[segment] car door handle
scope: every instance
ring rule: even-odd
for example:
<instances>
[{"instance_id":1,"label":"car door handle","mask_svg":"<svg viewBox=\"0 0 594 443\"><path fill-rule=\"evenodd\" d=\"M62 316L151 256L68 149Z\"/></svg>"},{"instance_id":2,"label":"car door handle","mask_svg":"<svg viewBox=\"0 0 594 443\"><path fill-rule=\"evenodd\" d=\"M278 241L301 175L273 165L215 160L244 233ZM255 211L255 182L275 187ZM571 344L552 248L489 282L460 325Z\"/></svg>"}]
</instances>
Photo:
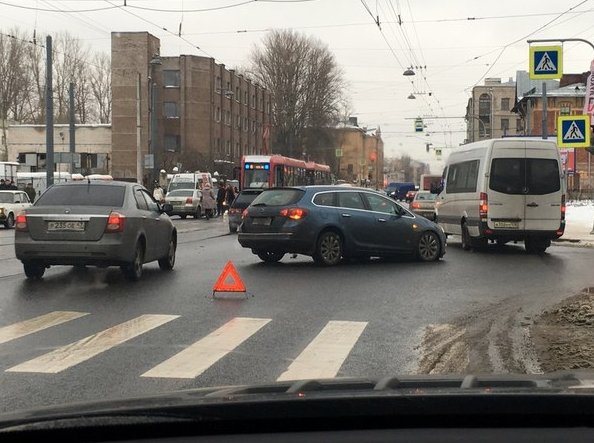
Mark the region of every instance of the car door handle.
<instances>
[{"instance_id":1,"label":"car door handle","mask_svg":"<svg viewBox=\"0 0 594 443\"><path fill-rule=\"evenodd\" d=\"M539 205L537 203L533 202L528 204L525 206L532 207L538 207Z\"/></svg>"},{"instance_id":2,"label":"car door handle","mask_svg":"<svg viewBox=\"0 0 594 443\"><path fill-rule=\"evenodd\" d=\"M386 221L386 219L382 218L378 218L377 221L383 223L387 222Z\"/></svg>"},{"instance_id":3,"label":"car door handle","mask_svg":"<svg viewBox=\"0 0 594 443\"><path fill-rule=\"evenodd\" d=\"M342 215L341 213L342 217L349 218L351 217L351 215L346 213L342 213Z\"/></svg>"}]
</instances>

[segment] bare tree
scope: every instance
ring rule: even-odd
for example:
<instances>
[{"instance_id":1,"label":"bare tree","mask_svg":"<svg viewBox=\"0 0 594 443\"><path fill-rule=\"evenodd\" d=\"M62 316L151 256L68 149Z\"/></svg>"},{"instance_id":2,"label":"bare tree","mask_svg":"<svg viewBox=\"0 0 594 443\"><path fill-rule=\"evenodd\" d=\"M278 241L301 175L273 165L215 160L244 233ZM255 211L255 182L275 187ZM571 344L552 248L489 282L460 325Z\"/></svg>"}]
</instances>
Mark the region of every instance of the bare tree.
<instances>
[{"instance_id":1,"label":"bare tree","mask_svg":"<svg viewBox=\"0 0 594 443\"><path fill-rule=\"evenodd\" d=\"M111 64L109 55L102 53L97 53L93 59L93 64L90 75L90 81L92 93L98 108L98 117L100 123L109 123L111 120L111 105L112 101L111 86Z\"/></svg>"},{"instance_id":2,"label":"bare tree","mask_svg":"<svg viewBox=\"0 0 594 443\"><path fill-rule=\"evenodd\" d=\"M262 48L256 48L252 51L250 73L272 93L273 97L274 151L293 156L308 147L306 132L314 128L324 128L334 124L339 120L339 111L343 102L344 86L342 73L328 47L320 41L289 30L271 31L265 38Z\"/></svg>"},{"instance_id":3,"label":"bare tree","mask_svg":"<svg viewBox=\"0 0 594 443\"><path fill-rule=\"evenodd\" d=\"M2 132L2 140L0 154L0 159L6 161L8 155L6 135L7 123L8 119L14 119L13 113L21 111L18 101L21 97L21 90L26 87L27 82L26 77L26 70L23 62L26 42L22 38L17 29L10 32L10 36L0 34L0 120Z\"/></svg>"}]
</instances>

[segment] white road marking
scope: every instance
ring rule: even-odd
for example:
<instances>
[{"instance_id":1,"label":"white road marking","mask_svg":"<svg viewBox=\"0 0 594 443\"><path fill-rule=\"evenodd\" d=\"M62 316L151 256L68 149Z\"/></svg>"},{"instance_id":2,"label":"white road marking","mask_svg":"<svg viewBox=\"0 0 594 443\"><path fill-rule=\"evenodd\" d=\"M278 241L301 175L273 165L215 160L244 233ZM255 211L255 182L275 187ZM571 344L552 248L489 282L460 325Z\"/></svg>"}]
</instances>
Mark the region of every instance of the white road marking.
<instances>
[{"instance_id":1,"label":"white road marking","mask_svg":"<svg viewBox=\"0 0 594 443\"><path fill-rule=\"evenodd\" d=\"M54 311L49 313L33 318L0 328L0 344L8 342L12 340L17 339L30 334L35 333L54 326L88 315L88 313L69 311Z\"/></svg>"},{"instance_id":2,"label":"white road marking","mask_svg":"<svg viewBox=\"0 0 594 443\"><path fill-rule=\"evenodd\" d=\"M364 322L344 321L330 321L314 339L293 362L289 367L277 380L281 381L314 378L334 378L368 323Z\"/></svg>"},{"instance_id":3,"label":"white road marking","mask_svg":"<svg viewBox=\"0 0 594 443\"><path fill-rule=\"evenodd\" d=\"M228 322L218 329L162 363L144 373L141 377L181 378L190 379L197 377L219 360L231 352L272 320L270 319L237 317Z\"/></svg>"},{"instance_id":4,"label":"white road marking","mask_svg":"<svg viewBox=\"0 0 594 443\"><path fill-rule=\"evenodd\" d=\"M6 372L57 373L83 362L101 353L179 317L175 315L149 315L140 316L133 319L97 333L38 357L8 369Z\"/></svg>"}]
</instances>

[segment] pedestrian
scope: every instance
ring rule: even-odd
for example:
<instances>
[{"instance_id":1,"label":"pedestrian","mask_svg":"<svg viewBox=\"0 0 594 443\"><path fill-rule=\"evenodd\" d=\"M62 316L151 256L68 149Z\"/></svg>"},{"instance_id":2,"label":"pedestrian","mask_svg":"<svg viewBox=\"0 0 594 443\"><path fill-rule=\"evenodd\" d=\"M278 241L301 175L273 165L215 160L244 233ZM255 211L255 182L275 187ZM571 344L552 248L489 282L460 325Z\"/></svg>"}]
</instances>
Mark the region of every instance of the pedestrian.
<instances>
[{"instance_id":1,"label":"pedestrian","mask_svg":"<svg viewBox=\"0 0 594 443\"><path fill-rule=\"evenodd\" d=\"M34 203L34 201L36 197L36 192L34 188L32 183L28 183L24 190L28 196L31 203Z\"/></svg>"},{"instance_id":2,"label":"pedestrian","mask_svg":"<svg viewBox=\"0 0 594 443\"><path fill-rule=\"evenodd\" d=\"M220 182L219 185L216 198L217 204L217 216L222 216L223 214L223 207L225 199L226 194L225 187L223 182Z\"/></svg>"},{"instance_id":3,"label":"pedestrian","mask_svg":"<svg viewBox=\"0 0 594 443\"><path fill-rule=\"evenodd\" d=\"M164 202L165 196L164 192L160 185L158 181L155 180L154 185L153 196L156 201L161 203Z\"/></svg>"},{"instance_id":4,"label":"pedestrian","mask_svg":"<svg viewBox=\"0 0 594 443\"><path fill-rule=\"evenodd\" d=\"M4 179L0 179L0 190L6 190L7 188L5 182L5 180Z\"/></svg>"},{"instance_id":5,"label":"pedestrian","mask_svg":"<svg viewBox=\"0 0 594 443\"><path fill-rule=\"evenodd\" d=\"M230 184L227 186L226 195L226 204L229 208L233 202L235 198L235 193L232 186Z\"/></svg>"},{"instance_id":6,"label":"pedestrian","mask_svg":"<svg viewBox=\"0 0 594 443\"><path fill-rule=\"evenodd\" d=\"M205 183L201 191L202 195L202 208L204 211L207 221L211 217L216 206L216 201L215 196L209 183Z\"/></svg>"},{"instance_id":7,"label":"pedestrian","mask_svg":"<svg viewBox=\"0 0 594 443\"><path fill-rule=\"evenodd\" d=\"M13 183L15 182L11 180L10 179L9 184L5 185L7 186L7 189L12 190L18 190L17 186Z\"/></svg>"}]
</instances>

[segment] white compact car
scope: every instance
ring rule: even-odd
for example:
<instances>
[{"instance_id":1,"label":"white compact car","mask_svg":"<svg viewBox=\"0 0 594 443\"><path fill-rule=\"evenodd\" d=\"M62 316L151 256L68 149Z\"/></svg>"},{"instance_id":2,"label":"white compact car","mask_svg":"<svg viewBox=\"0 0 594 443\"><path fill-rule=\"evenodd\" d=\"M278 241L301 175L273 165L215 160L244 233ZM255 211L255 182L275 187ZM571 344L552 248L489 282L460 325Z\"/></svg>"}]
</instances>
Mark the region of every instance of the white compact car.
<instances>
[{"instance_id":1,"label":"white compact car","mask_svg":"<svg viewBox=\"0 0 594 443\"><path fill-rule=\"evenodd\" d=\"M14 227L15 220L18 213L26 208L30 207L32 205L27 194L25 192L17 190L0 190L0 221L6 228L10 229Z\"/></svg>"}]
</instances>

